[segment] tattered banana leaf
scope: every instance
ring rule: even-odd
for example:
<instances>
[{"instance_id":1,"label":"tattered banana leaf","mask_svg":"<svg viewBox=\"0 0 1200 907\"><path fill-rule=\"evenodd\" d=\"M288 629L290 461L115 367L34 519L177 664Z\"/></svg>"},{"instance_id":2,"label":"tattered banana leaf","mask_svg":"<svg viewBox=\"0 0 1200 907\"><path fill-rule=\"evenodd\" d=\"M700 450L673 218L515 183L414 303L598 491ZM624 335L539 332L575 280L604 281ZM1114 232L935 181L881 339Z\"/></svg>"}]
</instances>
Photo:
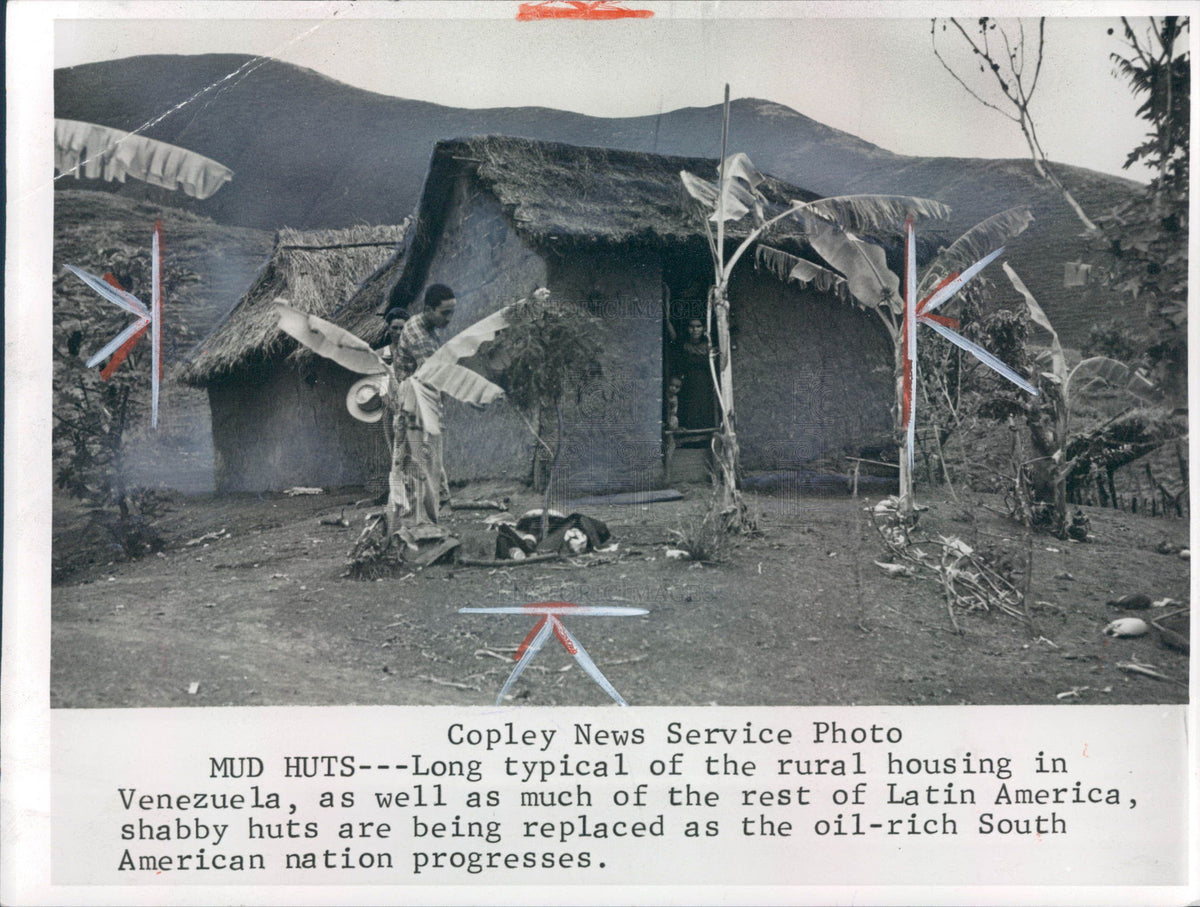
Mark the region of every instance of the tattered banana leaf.
<instances>
[{"instance_id":1,"label":"tattered banana leaf","mask_svg":"<svg viewBox=\"0 0 1200 907\"><path fill-rule=\"evenodd\" d=\"M949 246L939 251L927 268L917 289L917 299L923 299L947 276L963 269L987 255L998 246L1003 245L1026 229L1035 220L1028 206L1023 205L1014 207L985 219L962 235Z\"/></svg>"},{"instance_id":2,"label":"tattered banana leaf","mask_svg":"<svg viewBox=\"0 0 1200 907\"><path fill-rule=\"evenodd\" d=\"M727 180L739 180L745 183L750 190L756 189L763 181L763 176L754 166L747 155L743 152L737 152L727 157L722 168L725 173Z\"/></svg>"},{"instance_id":3,"label":"tattered banana leaf","mask_svg":"<svg viewBox=\"0 0 1200 907\"><path fill-rule=\"evenodd\" d=\"M725 221L736 221L757 208L761 211L761 200L737 180L731 179L725 182L725 203L723 212ZM680 175L686 190L691 196L713 212L708 219L714 222L718 220L718 204L719 192L716 184L702 179L687 171L681 171Z\"/></svg>"},{"instance_id":4,"label":"tattered banana leaf","mask_svg":"<svg viewBox=\"0 0 1200 907\"><path fill-rule=\"evenodd\" d=\"M1065 383L1067 375L1065 356L1058 336L1045 313L1024 283L1008 263L1004 261L1002 268L1015 288L1025 299L1031 320L1050 334L1051 338L1051 358L1052 374L1060 384Z\"/></svg>"},{"instance_id":5,"label":"tattered banana leaf","mask_svg":"<svg viewBox=\"0 0 1200 907\"><path fill-rule=\"evenodd\" d=\"M931 199L907 196L873 195L867 194L829 197L810 202L792 201L802 219L805 212L812 212L824 219L845 225L849 230L875 230L881 228L902 226L910 216L915 222L930 219L946 219L950 214L950 207Z\"/></svg>"},{"instance_id":6,"label":"tattered banana leaf","mask_svg":"<svg viewBox=\"0 0 1200 907\"><path fill-rule=\"evenodd\" d=\"M182 191L194 198L207 199L233 178L233 171L225 165L185 148L97 124L67 119L55 119L55 170L92 179L124 182L127 176L164 188Z\"/></svg>"},{"instance_id":7,"label":"tattered banana leaf","mask_svg":"<svg viewBox=\"0 0 1200 907\"><path fill-rule=\"evenodd\" d=\"M759 245L756 249L756 261L782 280L793 280L804 286L811 286L823 293L833 293L843 300L851 298L845 278L836 272L800 257L769 246Z\"/></svg>"},{"instance_id":8,"label":"tattered banana leaf","mask_svg":"<svg viewBox=\"0 0 1200 907\"><path fill-rule=\"evenodd\" d=\"M446 342L419 367L413 376L417 380L460 401L475 405L487 405L503 395L503 390L497 385L475 372L459 364L460 360L474 355L483 344L494 339L500 331L508 326L509 307L507 307L475 323Z\"/></svg>"},{"instance_id":9,"label":"tattered banana leaf","mask_svg":"<svg viewBox=\"0 0 1200 907\"><path fill-rule=\"evenodd\" d=\"M1071 387L1069 391L1073 396L1107 388L1123 391L1150 403L1161 401L1162 396L1159 387L1140 371L1133 369L1117 360L1106 357L1091 357L1080 362L1072 371L1070 377Z\"/></svg>"},{"instance_id":10,"label":"tattered banana leaf","mask_svg":"<svg viewBox=\"0 0 1200 907\"><path fill-rule=\"evenodd\" d=\"M503 389L471 369L458 364L447 364L437 369L436 373L426 379L432 387L462 402L478 406L487 405L504 396Z\"/></svg>"},{"instance_id":11,"label":"tattered banana leaf","mask_svg":"<svg viewBox=\"0 0 1200 907\"><path fill-rule=\"evenodd\" d=\"M887 268L885 252L882 248L843 230L837 225L818 217L802 217L806 227L806 239L817 253L845 276L850 293L865 306L872 308L887 305L898 315L903 307L899 278Z\"/></svg>"},{"instance_id":12,"label":"tattered banana leaf","mask_svg":"<svg viewBox=\"0 0 1200 907\"><path fill-rule=\"evenodd\" d=\"M365 342L352 333L317 316L305 313L293 308L282 298L277 298L273 305L280 329L314 352L339 364L351 371L362 374L376 374L385 373L389 370L381 357Z\"/></svg>"}]
</instances>

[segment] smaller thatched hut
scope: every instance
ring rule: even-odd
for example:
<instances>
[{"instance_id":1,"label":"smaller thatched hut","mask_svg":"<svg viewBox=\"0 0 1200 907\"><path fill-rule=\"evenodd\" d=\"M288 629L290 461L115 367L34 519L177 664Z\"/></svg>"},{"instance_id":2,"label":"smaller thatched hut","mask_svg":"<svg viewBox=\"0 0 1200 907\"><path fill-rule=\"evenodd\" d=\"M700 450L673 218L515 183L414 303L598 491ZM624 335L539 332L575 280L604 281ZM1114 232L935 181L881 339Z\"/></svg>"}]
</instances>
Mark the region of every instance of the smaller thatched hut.
<instances>
[{"instance_id":1,"label":"smaller thatched hut","mask_svg":"<svg viewBox=\"0 0 1200 907\"><path fill-rule=\"evenodd\" d=\"M245 295L193 354L182 375L183 382L208 390L212 418L216 487L219 492L276 490L298 485L326 487L369 484L386 476L388 457L380 427L351 418L344 402L349 387L359 376L307 350L278 330L271 306L276 297L285 297L293 307L330 320L372 342L380 340L386 328L372 307L345 304L364 281L370 282L403 245L407 224L302 232L285 228L278 233L272 254Z\"/></svg>"}]
</instances>

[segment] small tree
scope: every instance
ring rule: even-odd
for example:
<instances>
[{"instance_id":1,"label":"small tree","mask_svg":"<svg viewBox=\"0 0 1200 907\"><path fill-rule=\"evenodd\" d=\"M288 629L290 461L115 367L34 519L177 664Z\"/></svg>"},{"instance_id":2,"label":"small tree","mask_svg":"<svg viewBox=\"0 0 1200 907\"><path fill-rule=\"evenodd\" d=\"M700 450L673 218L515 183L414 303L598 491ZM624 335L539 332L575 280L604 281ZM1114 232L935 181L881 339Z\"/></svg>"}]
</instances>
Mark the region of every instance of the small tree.
<instances>
[{"instance_id":1,"label":"small tree","mask_svg":"<svg viewBox=\"0 0 1200 907\"><path fill-rule=\"evenodd\" d=\"M512 306L502 355L506 363L504 373L507 396L520 410L536 440L551 457L543 498L541 537L547 534L549 501L558 481L565 434L564 406L571 392L579 394L586 384L601 374L601 347L598 339L600 327L599 321L577 306L551 301L549 291L543 288ZM551 411L556 422L553 448L546 440L541 420Z\"/></svg>"},{"instance_id":2,"label":"small tree","mask_svg":"<svg viewBox=\"0 0 1200 907\"><path fill-rule=\"evenodd\" d=\"M1157 171L1147 188L1099 220L1104 235L1096 248L1105 254L1104 280L1145 309L1145 330L1147 353L1147 360L1164 392L1179 402L1186 393L1189 195L1190 55L1181 37L1189 28L1188 17L1170 17L1152 18L1145 34L1139 34L1126 19L1122 19L1128 54L1111 54L1118 75L1127 79L1134 94L1147 96L1137 113L1153 127L1145 142L1130 153L1124 167L1143 161Z\"/></svg>"}]
</instances>

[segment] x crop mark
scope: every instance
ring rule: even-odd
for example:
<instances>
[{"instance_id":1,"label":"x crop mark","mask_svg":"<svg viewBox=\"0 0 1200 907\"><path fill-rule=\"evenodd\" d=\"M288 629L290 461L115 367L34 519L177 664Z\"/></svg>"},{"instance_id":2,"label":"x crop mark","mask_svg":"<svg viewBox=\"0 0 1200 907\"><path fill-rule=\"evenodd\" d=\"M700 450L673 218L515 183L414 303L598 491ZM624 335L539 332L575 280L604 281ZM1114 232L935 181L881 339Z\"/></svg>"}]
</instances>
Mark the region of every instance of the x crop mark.
<instances>
[{"instance_id":1,"label":"x crop mark","mask_svg":"<svg viewBox=\"0 0 1200 907\"><path fill-rule=\"evenodd\" d=\"M101 277L69 264L65 266L103 298L134 315L136 319L87 361L86 366L90 368L105 360L110 360L100 373L101 379L108 380L146 333L150 331L152 351L151 378L152 402L152 427L157 428L160 390L162 374L162 321L163 305L161 255L161 221L156 221L152 235L152 301L149 309L138 299L121 286L118 280L110 272Z\"/></svg>"}]
</instances>

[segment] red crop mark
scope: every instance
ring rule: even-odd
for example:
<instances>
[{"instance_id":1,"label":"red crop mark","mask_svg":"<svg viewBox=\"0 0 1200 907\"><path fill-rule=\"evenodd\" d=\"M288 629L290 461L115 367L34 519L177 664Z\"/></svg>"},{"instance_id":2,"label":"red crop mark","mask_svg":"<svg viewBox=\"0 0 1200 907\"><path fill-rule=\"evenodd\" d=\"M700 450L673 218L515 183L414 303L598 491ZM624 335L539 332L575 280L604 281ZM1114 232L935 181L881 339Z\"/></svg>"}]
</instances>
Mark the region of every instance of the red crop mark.
<instances>
[{"instance_id":1,"label":"red crop mark","mask_svg":"<svg viewBox=\"0 0 1200 907\"><path fill-rule=\"evenodd\" d=\"M566 651L573 656L578 655L578 649L571 639L565 628L553 613L544 613L540 620L533 627L519 645L514 656L514 661L519 662L524 658L535 639L545 626L549 623L554 634ZM560 602L543 602L522 606L528 608L545 608L552 607L556 611L569 611L579 606L572 603Z\"/></svg>"},{"instance_id":2,"label":"red crop mark","mask_svg":"<svg viewBox=\"0 0 1200 907\"><path fill-rule=\"evenodd\" d=\"M550 618L547 614L538 622L522 641L517 650L514 656L514 661L519 662L523 657L536 636Z\"/></svg>"},{"instance_id":3,"label":"red crop mark","mask_svg":"<svg viewBox=\"0 0 1200 907\"><path fill-rule=\"evenodd\" d=\"M646 9L630 9L623 4L612 0L542 0L542 2L520 3L516 17L518 21L530 21L550 19L607 20L635 18L649 18L654 15L653 11Z\"/></svg>"},{"instance_id":4,"label":"red crop mark","mask_svg":"<svg viewBox=\"0 0 1200 907\"><path fill-rule=\"evenodd\" d=\"M921 314L922 319L935 321L949 328L958 330L960 328L960 324L958 320L948 316L945 316L934 313Z\"/></svg>"},{"instance_id":5,"label":"red crop mark","mask_svg":"<svg viewBox=\"0 0 1200 907\"><path fill-rule=\"evenodd\" d=\"M959 272L956 271L949 274L940 282L934 287L932 291L923 298L918 304L917 313L922 314L929 301L936 293L959 277Z\"/></svg>"},{"instance_id":6,"label":"red crop mark","mask_svg":"<svg viewBox=\"0 0 1200 907\"><path fill-rule=\"evenodd\" d=\"M153 245L154 249L152 310L154 331L153 342L155 361L153 365L155 377L161 382L163 371L162 340L162 319L164 300L163 291L162 268L161 264L163 255L162 242L162 222L159 218L155 222L153 230Z\"/></svg>"},{"instance_id":7,"label":"red crop mark","mask_svg":"<svg viewBox=\"0 0 1200 907\"><path fill-rule=\"evenodd\" d=\"M571 640L564 627L558 619L553 619L553 629L556 636L561 644L567 652L573 656L578 654L578 650Z\"/></svg>"},{"instance_id":8,"label":"red crop mark","mask_svg":"<svg viewBox=\"0 0 1200 907\"><path fill-rule=\"evenodd\" d=\"M125 360L133 348L149 328L150 323L146 322L126 341L117 349L100 373L101 380L108 380L115 371Z\"/></svg>"}]
</instances>

